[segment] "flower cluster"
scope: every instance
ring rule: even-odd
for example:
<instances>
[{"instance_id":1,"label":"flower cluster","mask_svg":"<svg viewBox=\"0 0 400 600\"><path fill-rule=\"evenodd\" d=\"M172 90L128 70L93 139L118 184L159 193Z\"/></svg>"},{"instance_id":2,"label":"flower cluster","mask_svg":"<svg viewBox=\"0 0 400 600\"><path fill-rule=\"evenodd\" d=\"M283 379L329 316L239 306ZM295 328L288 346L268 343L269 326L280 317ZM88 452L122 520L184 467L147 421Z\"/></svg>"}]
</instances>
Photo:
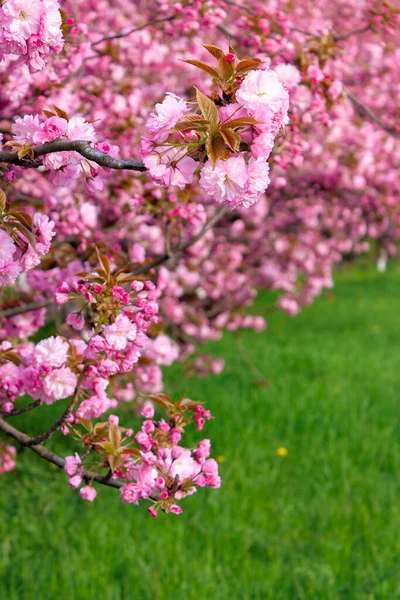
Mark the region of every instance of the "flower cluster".
<instances>
[{"instance_id":1,"label":"flower cluster","mask_svg":"<svg viewBox=\"0 0 400 600\"><path fill-rule=\"evenodd\" d=\"M12 127L13 140L7 144L11 146L17 151L20 158L31 155L32 147L54 141L79 141L96 142L96 134L93 125L80 116L68 117L67 113L55 106L53 112L46 110L47 119L41 122L38 115L26 115L22 118L18 117ZM59 151L61 152L44 154L43 164L50 172L50 181L57 186L65 186L72 179L77 179L83 170L89 192L103 189L103 182L99 174L98 166L83 160L81 155L73 151ZM102 142L96 145L99 150L114 157L118 154L119 150L118 146Z\"/></svg>"},{"instance_id":2,"label":"flower cluster","mask_svg":"<svg viewBox=\"0 0 400 600\"><path fill-rule=\"evenodd\" d=\"M218 82L223 94L212 99L197 90L196 99L198 110L189 112L187 103L174 94L168 93L162 103L156 105L156 111L151 114L146 124L148 134L141 142L142 158L154 181L167 186L176 186L181 189L192 182L196 171L200 172L200 186L205 193L231 209L250 206L256 203L270 183L268 159L274 145L275 137L288 122L289 93L273 70L262 68L259 59L237 60L232 47L227 55L219 47L205 46L219 61L220 71L197 61L186 61L214 75L214 81Z\"/></svg>"},{"instance_id":3,"label":"flower cluster","mask_svg":"<svg viewBox=\"0 0 400 600\"><path fill-rule=\"evenodd\" d=\"M141 428L135 435L133 430L120 427L118 417L112 414L106 422L94 424L82 421L87 433L81 434L79 430L79 415L71 426L75 434L82 437L82 443L89 449L93 449L102 460L98 467L110 469L114 480L121 481L120 487L121 501L126 504L138 504L142 500L149 500L154 504L148 509L151 516L156 517L158 510L179 514L183 511L176 503L203 487L219 488L221 484L216 461L210 458L210 441L204 438L195 449L190 450L180 445L183 430L192 420L191 414L194 413L198 431L204 426L204 418L211 418L211 412L185 397L174 403L164 394L150 397L155 403L161 405L167 414L168 420L154 420L154 406L152 402L147 401L141 413L144 418ZM69 478L69 484L74 489L79 488L84 480L90 478L79 455L66 457L64 469ZM80 493L82 498L93 502L97 491L90 485L81 488Z\"/></svg>"},{"instance_id":4,"label":"flower cluster","mask_svg":"<svg viewBox=\"0 0 400 600\"><path fill-rule=\"evenodd\" d=\"M0 61L9 55L18 57L19 61L27 63L31 72L40 71L45 65L45 61L50 54L61 52L64 43L61 30L62 22L58 0L5 0L0 7Z\"/></svg>"},{"instance_id":5,"label":"flower cluster","mask_svg":"<svg viewBox=\"0 0 400 600\"><path fill-rule=\"evenodd\" d=\"M0 474L6 473L14 469L16 462L16 450L14 446L7 444L3 444L0 440Z\"/></svg>"},{"instance_id":6,"label":"flower cluster","mask_svg":"<svg viewBox=\"0 0 400 600\"><path fill-rule=\"evenodd\" d=\"M13 283L19 274L34 268L40 263L42 257L50 251L51 238L55 235L53 222L44 214L35 213L32 219L29 214L17 211L9 212L5 211L0 217L0 286Z\"/></svg>"}]
</instances>

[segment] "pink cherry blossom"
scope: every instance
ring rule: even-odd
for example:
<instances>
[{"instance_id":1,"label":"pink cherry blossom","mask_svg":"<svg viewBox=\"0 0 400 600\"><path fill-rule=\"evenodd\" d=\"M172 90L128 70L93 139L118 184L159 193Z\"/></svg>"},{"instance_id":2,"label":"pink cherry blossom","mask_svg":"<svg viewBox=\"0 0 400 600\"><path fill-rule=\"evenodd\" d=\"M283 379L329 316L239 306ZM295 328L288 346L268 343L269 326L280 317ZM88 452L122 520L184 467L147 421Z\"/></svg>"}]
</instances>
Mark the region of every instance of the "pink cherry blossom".
<instances>
[{"instance_id":1,"label":"pink cherry blossom","mask_svg":"<svg viewBox=\"0 0 400 600\"><path fill-rule=\"evenodd\" d=\"M82 499L92 502L94 501L97 495L97 493L95 489L92 485L87 485L80 489L79 493Z\"/></svg>"},{"instance_id":2,"label":"pink cherry blossom","mask_svg":"<svg viewBox=\"0 0 400 600\"><path fill-rule=\"evenodd\" d=\"M74 393L77 383L77 377L75 373L74 374L68 366L64 368L56 369L46 376L43 384L43 388L45 395L42 400L48 404L51 404L56 401L70 396Z\"/></svg>"},{"instance_id":3,"label":"pink cherry blossom","mask_svg":"<svg viewBox=\"0 0 400 600\"><path fill-rule=\"evenodd\" d=\"M168 91L162 103L155 106L156 112L150 114L150 116L146 123L146 126L149 134L155 141L160 142L164 141L168 136L169 130L180 120L187 110L187 105L185 101L175 94Z\"/></svg>"}]
</instances>

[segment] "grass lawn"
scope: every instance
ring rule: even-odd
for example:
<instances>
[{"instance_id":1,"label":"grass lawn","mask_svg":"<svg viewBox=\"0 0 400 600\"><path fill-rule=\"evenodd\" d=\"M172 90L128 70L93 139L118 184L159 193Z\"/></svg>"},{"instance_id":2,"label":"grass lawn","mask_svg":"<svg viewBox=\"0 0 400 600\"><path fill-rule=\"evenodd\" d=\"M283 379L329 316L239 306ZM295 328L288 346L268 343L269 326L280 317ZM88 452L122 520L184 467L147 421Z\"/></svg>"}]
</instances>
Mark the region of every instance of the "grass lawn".
<instances>
[{"instance_id":1,"label":"grass lawn","mask_svg":"<svg viewBox=\"0 0 400 600\"><path fill-rule=\"evenodd\" d=\"M363 269L340 272L334 293L326 295L294 319L272 309L274 297L262 294L253 310L268 317L268 330L260 335L245 331L239 334L240 350L232 334L207 347L207 351L226 358L227 370L220 376L186 381L179 366L166 372L166 391L173 395L186 391L194 399L207 400L215 418L204 431L213 442L213 455L220 457L223 483L221 490L204 490L182 502L183 514L149 518L145 509L121 505L114 490L98 487L98 497L93 505L83 501L68 487L65 475L24 450L18 453L18 468L0 479L0 598L6 600L301 600L400 600L400 432L399 409L400 379L400 272L383 273ZM37 411L29 431L38 432L54 420L54 406ZM67 453L66 440L58 433L54 443L59 452ZM260 385L250 363L260 370L271 385ZM276 454L279 446L289 449L285 458ZM29 421L26 414L14 421L21 426Z\"/></svg>"}]
</instances>

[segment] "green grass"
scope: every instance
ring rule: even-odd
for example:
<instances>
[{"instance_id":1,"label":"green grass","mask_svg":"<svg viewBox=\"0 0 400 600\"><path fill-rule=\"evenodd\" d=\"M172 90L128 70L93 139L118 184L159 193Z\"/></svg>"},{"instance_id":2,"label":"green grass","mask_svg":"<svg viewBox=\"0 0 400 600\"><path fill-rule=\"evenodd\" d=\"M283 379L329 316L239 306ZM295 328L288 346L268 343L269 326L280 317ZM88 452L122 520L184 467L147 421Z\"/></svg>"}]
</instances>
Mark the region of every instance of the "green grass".
<instances>
[{"instance_id":1,"label":"green grass","mask_svg":"<svg viewBox=\"0 0 400 600\"><path fill-rule=\"evenodd\" d=\"M220 467L223 483L221 490L204 490L183 502L184 513L151 519L142 508L120 505L114 490L98 487L98 498L92 506L68 488L65 475L24 450L19 453L17 470L0 478L0 598L7 600L78 600L98 598L102 600L257 600L363 600L400 598L400 427L399 416L400 364L400 274L392 272L382 275L366 270L339 273L334 294L328 294L294 319L272 310L274 298L262 294L252 311L266 314L269 326L265 333L240 332L239 339L247 357L263 374L271 386L261 386L230 335L206 349L226 358L227 370L219 377L185 380L179 366L166 373L166 390L176 395L187 389L192 398L208 401L215 418L205 431L213 441L213 455L226 457ZM39 432L54 419L54 406L37 411L30 431ZM66 440L60 436L54 441L59 451L66 454ZM280 445L289 449L286 458L276 455ZM18 423L29 423L26 414Z\"/></svg>"}]
</instances>

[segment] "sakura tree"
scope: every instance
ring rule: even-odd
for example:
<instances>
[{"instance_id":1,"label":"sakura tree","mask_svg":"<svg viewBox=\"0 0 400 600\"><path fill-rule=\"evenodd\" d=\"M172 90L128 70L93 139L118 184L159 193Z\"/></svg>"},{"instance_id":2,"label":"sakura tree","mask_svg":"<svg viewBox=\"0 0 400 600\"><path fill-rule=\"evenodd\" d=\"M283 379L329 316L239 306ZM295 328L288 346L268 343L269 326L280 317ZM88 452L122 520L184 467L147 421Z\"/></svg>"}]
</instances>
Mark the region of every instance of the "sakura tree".
<instances>
[{"instance_id":1,"label":"sakura tree","mask_svg":"<svg viewBox=\"0 0 400 600\"><path fill-rule=\"evenodd\" d=\"M162 367L184 360L188 374L220 373L224 361L201 353L201 343L241 328L264 329L265 319L246 314L259 289L280 290L278 308L294 315L332 284L332 268L345 257L375 248L394 256L400 232L399 177L400 155L398 37L399 9L385 1L222 1L114 0L112 9L105 1L5 0L0 5L0 397L0 473L14 469L17 454L13 440L64 470L72 487L86 500L94 501L98 484L118 488L123 503L150 502L149 514L181 512L180 501L205 486L219 488L218 464L210 456L210 440L202 439L195 448L185 447L183 433L193 423L200 433L212 413L199 400L169 397L163 388ZM12 417L60 402L61 409L52 427L35 437L12 426ZM139 431L129 422L120 423L114 409L126 402L134 402L136 414L143 419ZM71 454L63 459L46 445L58 430L70 438Z\"/></svg>"}]
</instances>

